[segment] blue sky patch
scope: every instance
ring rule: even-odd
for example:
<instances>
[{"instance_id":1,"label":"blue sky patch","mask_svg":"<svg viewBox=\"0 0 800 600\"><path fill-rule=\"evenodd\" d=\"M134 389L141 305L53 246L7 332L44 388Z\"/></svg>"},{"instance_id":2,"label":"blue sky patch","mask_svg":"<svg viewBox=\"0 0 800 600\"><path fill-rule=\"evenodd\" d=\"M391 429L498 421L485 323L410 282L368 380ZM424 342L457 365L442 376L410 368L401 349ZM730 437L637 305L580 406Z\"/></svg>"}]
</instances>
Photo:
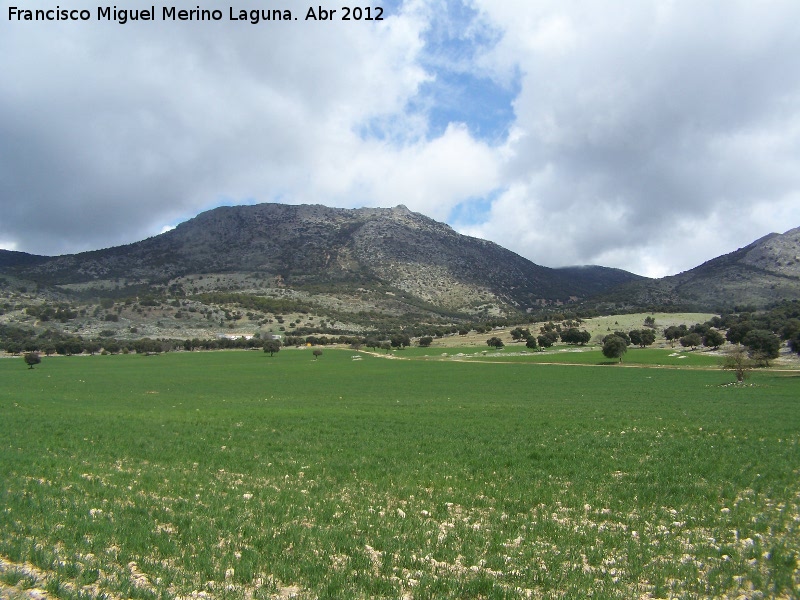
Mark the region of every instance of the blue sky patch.
<instances>
[{"instance_id":1,"label":"blue sky patch","mask_svg":"<svg viewBox=\"0 0 800 600\"><path fill-rule=\"evenodd\" d=\"M461 203L452 208L446 220L454 228L481 224L487 221L489 217L493 203L506 189L496 189L486 196L476 198L472 198Z\"/></svg>"}]
</instances>

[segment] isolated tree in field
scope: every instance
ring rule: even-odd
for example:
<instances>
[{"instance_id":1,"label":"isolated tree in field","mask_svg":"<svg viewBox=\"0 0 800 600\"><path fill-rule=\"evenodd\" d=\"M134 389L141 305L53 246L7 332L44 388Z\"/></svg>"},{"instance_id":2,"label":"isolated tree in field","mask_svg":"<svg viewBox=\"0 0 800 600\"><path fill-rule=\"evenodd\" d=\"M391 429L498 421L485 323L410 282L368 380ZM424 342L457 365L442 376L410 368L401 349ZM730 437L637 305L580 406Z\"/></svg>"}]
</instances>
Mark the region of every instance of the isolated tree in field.
<instances>
[{"instance_id":1,"label":"isolated tree in field","mask_svg":"<svg viewBox=\"0 0 800 600\"><path fill-rule=\"evenodd\" d=\"M640 330L631 330L628 334L631 343L643 348L653 344L656 338L655 332L651 329L642 329Z\"/></svg>"},{"instance_id":2,"label":"isolated tree in field","mask_svg":"<svg viewBox=\"0 0 800 600\"><path fill-rule=\"evenodd\" d=\"M267 340L264 345L263 349L265 353L269 353L270 357L272 357L276 353L280 351L281 345L280 340Z\"/></svg>"},{"instance_id":3,"label":"isolated tree in field","mask_svg":"<svg viewBox=\"0 0 800 600\"><path fill-rule=\"evenodd\" d=\"M723 369L729 370L733 370L737 378L737 382L742 383L745 379L749 377L749 372L753 367L753 363L742 346L736 345L727 353L723 362Z\"/></svg>"},{"instance_id":4,"label":"isolated tree in field","mask_svg":"<svg viewBox=\"0 0 800 600\"><path fill-rule=\"evenodd\" d=\"M418 343L420 347L426 347L424 348L430 347L434 339L430 336L425 336L420 338L419 337Z\"/></svg>"},{"instance_id":5,"label":"isolated tree in field","mask_svg":"<svg viewBox=\"0 0 800 600\"><path fill-rule=\"evenodd\" d=\"M316 361L323 353L323 351L319 349L315 349L312 353Z\"/></svg>"},{"instance_id":6,"label":"isolated tree in field","mask_svg":"<svg viewBox=\"0 0 800 600\"><path fill-rule=\"evenodd\" d=\"M502 348L504 347L504 343L500 338L495 336L490 338L486 342L488 346L496 348Z\"/></svg>"},{"instance_id":7,"label":"isolated tree in field","mask_svg":"<svg viewBox=\"0 0 800 600\"><path fill-rule=\"evenodd\" d=\"M644 326L650 328L655 328L655 318L652 316L647 316L644 321Z\"/></svg>"},{"instance_id":8,"label":"isolated tree in field","mask_svg":"<svg viewBox=\"0 0 800 600\"><path fill-rule=\"evenodd\" d=\"M35 364L41 364L41 358L37 352L29 352L24 355L24 359L25 363L29 366L29 369L33 369Z\"/></svg>"},{"instance_id":9,"label":"isolated tree in field","mask_svg":"<svg viewBox=\"0 0 800 600\"><path fill-rule=\"evenodd\" d=\"M627 352L627 344L624 339L616 335L611 335L605 337L602 352L608 358L619 358L621 364L623 355Z\"/></svg>"},{"instance_id":10,"label":"isolated tree in field","mask_svg":"<svg viewBox=\"0 0 800 600\"><path fill-rule=\"evenodd\" d=\"M703 338L703 345L714 349L718 348L726 342L725 337L718 331L710 328Z\"/></svg>"}]
</instances>

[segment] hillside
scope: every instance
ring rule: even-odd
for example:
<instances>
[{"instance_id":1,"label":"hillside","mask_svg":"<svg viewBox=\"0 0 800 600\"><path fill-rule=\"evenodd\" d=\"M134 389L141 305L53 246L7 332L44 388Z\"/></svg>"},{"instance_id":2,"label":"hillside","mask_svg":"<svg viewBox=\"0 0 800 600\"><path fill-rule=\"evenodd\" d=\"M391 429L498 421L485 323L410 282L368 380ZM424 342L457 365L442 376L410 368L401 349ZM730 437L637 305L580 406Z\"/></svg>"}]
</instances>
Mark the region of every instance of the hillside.
<instances>
[{"instance_id":1,"label":"hillside","mask_svg":"<svg viewBox=\"0 0 800 600\"><path fill-rule=\"evenodd\" d=\"M421 325L450 330L455 323L489 324L507 318L521 322L541 309L565 305L611 312L647 309L718 311L764 307L780 300L800 298L800 228L767 236L743 248L675 276L657 280L645 279L621 270L595 266L554 269L540 266L491 242L459 234L450 227L400 206L389 209L372 208L345 210L314 205L263 204L251 206L223 207L204 212L166 233L133 244L54 258L0 250L0 327L23 327L43 334L51 330L88 337L103 336L125 339L170 337L184 339L272 332L288 335L359 333Z\"/></svg>"},{"instance_id":2,"label":"hillside","mask_svg":"<svg viewBox=\"0 0 800 600\"><path fill-rule=\"evenodd\" d=\"M781 234L769 234L740 249L706 262L695 268L677 275L656 280L642 280L625 284L609 293L603 295L601 299L627 306L664 306L671 305L704 310L722 311L745 307L762 308L783 300L800 299L800 226Z\"/></svg>"},{"instance_id":3,"label":"hillside","mask_svg":"<svg viewBox=\"0 0 800 600\"><path fill-rule=\"evenodd\" d=\"M293 293L317 295L320 302L334 302L362 310L369 308L400 314L408 312L458 312L472 314L481 311L524 310L583 299L639 277L623 271L593 267L560 270L539 266L493 243L459 234L449 227L401 206L389 209L371 208L347 210L315 205L260 204L252 206L222 207L202 213L169 232L137 243L101 250L51 258L14 254L0 259L0 272L55 293L122 297L126 294L138 294L147 289L168 290L171 295L188 296L202 292Z\"/></svg>"}]
</instances>

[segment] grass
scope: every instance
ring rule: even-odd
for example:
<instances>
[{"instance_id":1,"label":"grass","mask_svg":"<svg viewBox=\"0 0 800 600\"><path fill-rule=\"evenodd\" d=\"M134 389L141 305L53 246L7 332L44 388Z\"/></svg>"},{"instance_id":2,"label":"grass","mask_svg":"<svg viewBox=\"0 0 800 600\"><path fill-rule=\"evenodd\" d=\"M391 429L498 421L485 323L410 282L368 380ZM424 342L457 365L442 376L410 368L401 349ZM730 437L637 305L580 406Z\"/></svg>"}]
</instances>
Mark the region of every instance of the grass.
<instances>
[{"instance_id":1,"label":"grass","mask_svg":"<svg viewBox=\"0 0 800 600\"><path fill-rule=\"evenodd\" d=\"M351 359L355 352L327 349L316 362L308 350L285 350L272 358L257 352L47 358L31 372L19 359L0 360L0 424L0 554L3 585L19 586L24 563L43 573L39 585L56 597L175 598L204 592L214 598L380 598L675 597L796 597L800 581L800 412L797 374L757 372L747 387L729 386L732 375L718 370L603 368L532 364L527 356L506 364L428 360Z\"/></svg>"},{"instance_id":2,"label":"grass","mask_svg":"<svg viewBox=\"0 0 800 600\"><path fill-rule=\"evenodd\" d=\"M458 347L444 349L413 347L395 351L394 355L398 358L434 360L459 360L553 364L567 364L593 366L604 365L617 365L619 360L606 358L599 347L595 345L577 346L560 346L542 351L528 350L523 343L507 344L503 349L499 350L485 346L481 349ZM623 366L650 366L718 368L721 363L720 354L699 350L693 351L678 347L670 349L652 348L629 348L623 358Z\"/></svg>"}]
</instances>

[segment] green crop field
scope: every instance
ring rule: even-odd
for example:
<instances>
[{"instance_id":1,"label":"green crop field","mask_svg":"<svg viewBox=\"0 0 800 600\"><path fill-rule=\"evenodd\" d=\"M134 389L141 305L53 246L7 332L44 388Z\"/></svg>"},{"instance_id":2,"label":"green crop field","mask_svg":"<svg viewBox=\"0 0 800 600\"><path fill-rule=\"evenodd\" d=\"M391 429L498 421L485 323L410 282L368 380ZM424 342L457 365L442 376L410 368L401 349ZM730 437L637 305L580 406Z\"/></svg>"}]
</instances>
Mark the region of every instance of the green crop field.
<instances>
[{"instance_id":1,"label":"green crop field","mask_svg":"<svg viewBox=\"0 0 800 600\"><path fill-rule=\"evenodd\" d=\"M26 597L24 590L38 588L57 598L737 598L799 598L800 582L800 373L756 371L746 386L731 385L732 373L705 368L626 368L587 359L587 366L546 365L523 359L498 363L423 359L422 351L402 361L328 348L316 361L309 350L284 350L271 358L261 352L170 353L165 355L46 358L32 371L19 359L0 359L0 597ZM665 352L633 358L630 362L660 364Z\"/></svg>"},{"instance_id":2,"label":"green crop field","mask_svg":"<svg viewBox=\"0 0 800 600\"><path fill-rule=\"evenodd\" d=\"M606 358L599 347L595 345L558 347L544 351L527 350L521 342L498 350L493 348L477 349L469 347L459 348L408 348L394 352L395 358L434 360L469 360L473 362L487 361L494 362L519 362L523 363L593 365L597 366L616 365L620 360ZM681 348L670 349L630 348L623 356L623 366L646 366L719 368L722 358L720 354L708 351L694 351ZM385 355L382 350L377 355Z\"/></svg>"}]
</instances>

